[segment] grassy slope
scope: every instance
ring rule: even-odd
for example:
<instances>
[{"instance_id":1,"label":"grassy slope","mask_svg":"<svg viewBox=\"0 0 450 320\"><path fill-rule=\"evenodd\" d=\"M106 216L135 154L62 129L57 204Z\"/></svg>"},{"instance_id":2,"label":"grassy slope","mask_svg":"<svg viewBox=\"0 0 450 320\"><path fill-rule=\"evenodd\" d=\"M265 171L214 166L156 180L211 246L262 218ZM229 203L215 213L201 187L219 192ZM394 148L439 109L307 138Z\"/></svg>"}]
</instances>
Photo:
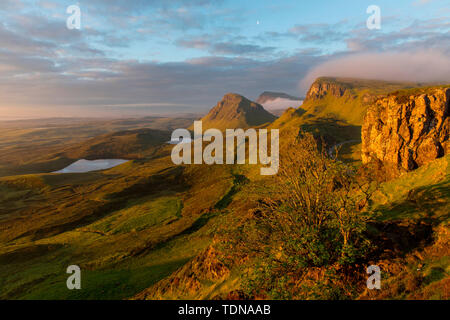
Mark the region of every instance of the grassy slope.
<instances>
[{"instance_id":1,"label":"grassy slope","mask_svg":"<svg viewBox=\"0 0 450 320\"><path fill-rule=\"evenodd\" d=\"M0 271L4 276L0 281L0 298L96 298L113 299L130 297L180 267L207 245L211 240L210 230L201 229L209 223L209 213L231 189L234 179L227 167L194 166L185 168L174 167L168 158L161 158L153 161L140 163L129 163L106 171L82 174L49 174L0 178L1 197L0 206L1 231L0 244ZM83 271L84 289L78 293L65 289L65 268L71 264L78 264Z\"/></svg>"},{"instance_id":2,"label":"grassy slope","mask_svg":"<svg viewBox=\"0 0 450 320\"><path fill-rule=\"evenodd\" d=\"M382 290L378 292L365 290L365 284L361 284L359 299L422 299L443 298L448 299L448 281L450 274L449 231L448 226L450 207L450 155L438 159L419 169L396 179L382 184L371 206L379 213L380 229L376 232L388 241L379 246L383 250L373 263L381 266L383 274ZM227 271L222 277L214 274L221 268L211 260L208 251L202 251L194 260L180 268L168 277L145 290L135 297L139 299L197 299L226 298L230 292L240 289L240 278L242 271L239 266ZM255 187L251 184L261 185L261 182L251 182L236 193L227 208L228 214L214 217L206 228L218 224L222 232L226 231L228 226L238 224L241 216L246 215L256 200L255 196L251 191ZM423 230L430 229L430 233L423 234ZM366 278L366 274L360 274L362 279Z\"/></svg>"},{"instance_id":3,"label":"grassy slope","mask_svg":"<svg viewBox=\"0 0 450 320\"><path fill-rule=\"evenodd\" d=\"M417 225L424 224L431 227L435 236L439 238L440 230L448 219L449 205L449 156L437 160L426 166L390 182L384 183L374 199L373 207L380 213L380 221L383 223L410 227L405 240L409 247L401 247L395 254L401 256L406 255L409 260L398 262L391 257L387 260L381 262L388 270L390 264L401 264L404 268L413 270L417 263L409 261L413 255L434 250L435 256L429 257L423 275L427 279L416 292L428 292L432 286L442 293L442 285L436 283L429 277L430 273L439 281L448 277L449 262L447 258L448 250L441 251L441 240L417 242L423 236ZM360 126L351 123L361 124L367 105L362 103L364 99L407 87L412 84L391 83L380 81L371 81L363 82L356 86L355 80L344 80L350 82L352 88L351 93L357 96L350 99L346 97L340 98L328 97L310 102L296 110L290 109L271 126L285 131L294 130L301 127L305 130L314 132L319 136L331 135L335 142L344 141L360 137ZM239 288L239 270L231 270L229 275L218 279L197 274L200 266L193 264L182 268L163 281L141 293L138 298L189 299L206 299L218 296L226 297L228 292ZM249 190L237 193L228 207L229 213L224 219L223 225L232 225L235 217L245 214L250 208ZM354 142L341 146L340 155L341 160L353 162L357 165L360 160L360 144ZM399 293L390 293L386 296L381 296L377 298L414 298L400 289ZM254 170L247 167L246 175L256 181L261 179ZM179 278L184 279L178 290L172 289L172 281ZM390 281L396 285L400 283L398 273L392 272ZM319 110L314 108L322 104L326 106ZM360 298L370 298L371 296L362 294ZM401 91L405 93L421 88ZM206 253L202 252L199 256L205 258ZM428 217L426 221L422 221L424 217ZM434 269L437 264L439 269Z\"/></svg>"},{"instance_id":4,"label":"grassy slope","mask_svg":"<svg viewBox=\"0 0 450 320\"><path fill-rule=\"evenodd\" d=\"M150 118L119 120L66 119L52 119L0 122L0 176L48 172L59 170L72 162L74 158L83 156L92 158L98 150L89 150L88 146L101 148L102 144L108 140L117 140L121 139L113 134L119 131L150 128L154 130L167 131L182 127L187 127L192 124L193 118L156 118ZM128 135L126 144L145 146L148 140ZM123 156L124 152L109 153L105 155ZM80 143L84 144L90 138L89 145L83 145L80 151ZM155 135L157 141L161 140L161 133ZM131 150L136 154L137 149ZM67 149L65 153L61 150Z\"/></svg>"},{"instance_id":5,"label":"grassy slope","mask_svg":"<svg viewBox=\"0 0 450 320\"><path fill-rule=\"evenodd\" d=\"M418 169L389 182L384 183L375 198L374 208L380 213L379 220L383 223L390 246L387 250L395 252L395 257L387 258L382 256L376 263L383 269L382 280L382 291L365 291L361 294L360 299L450 299L450 222L450 154Z\"/></svg>"},{"instance_id":6,"label":"grassy slope","mask_svg":"<svg viewBox=\"0 0 450 320\"><path fill-rule=\"evenodd\" d=\"M302 117L305 121L309 118L323 118L325 119L332 118L346 122L347 124L359 126L362 125L365 113L370 104L376 98L398 90L410 88L417 88L420 84L413 83L395 82L345 78L333 78L325 77L317 79L315 83L320 84L326 83L344 89L346 93L341 97L333 96L332 94L328 94L319 99L309 99L300 107L303 111Z\"/></svg>"},{"instance_id":7,"label":"grassy slope","mask_svg":"<svg viewBox=\"0 0 450 320\"><path fill-rule=\"evenodd\" d=\"M234 216L243 214L252 206L248 191L236 187L237 180L223 167L196 166L187 168L183 175L188 182L197 181L186 190L184 186L158 187L159 183L147 181L145 177L157 175L167 170L167 164L162 159L148 164L128 164L98 174L109 176L115 180L114 186L107 182L107 177L92 176L88 174L69 175L63 179L63 175L47 175L6 178L1 180L3 210L13 204L19 212L30 204L21 202L24 192L29 192L28 196L42 197L44 189L47 203L64 197L64 206L52 212L66 214L65 206L69 205L71 197L77 204L84 191L93 199L120 199L125 196L127 200L124 205L96 218L92 222L74 227L54 235L34 237L28 236L2 242L0 249L0 272L6 276L1 279L2 298L47 299L81 298L86 299L118 299L131 297L146 288L158 283L164 287L163 278L170 279L179 272L198 271L199 267L187 264L211 243L216 230L232 222ZM449 169L447 156L393 181L384 184L374 204L382 214L381 220L402 223L414 223L422 217L438 217L434 227L440 229L448 214L448 181ZM427 294L433 287L434 292L442 292L443 288L441 283L448 275L449 262L441 251L431 250L430 254L422 254L422 263L408 255L408 262L382 261L384 268L394 268L397 264L405 266L400 273L391 272L386 280L390 289L402 282L401 272L411 272L420 264L424 265L422 273L425 280L416 292ZM201 287L194 291L170 291L159 298L191 298L200 299L226 295L230 291L239 287L239 275L232 269L230 274L220 279L205 279L200 281ZM70 291L65 288L65 268L71 264L78 264L83 269L83 291ZM404 290L397 289L389 296L374 297L362 294L361 298L406 298ZM72 196L64 192L64 187L76 185L78 196ZM146 180L146 189L138 188L136 179ZM435 206L421 206L423 199L428 199ZM7 220L12 213L9 209L1 218ZM419 246L414 251L423 252L424 246ZM159 192L153 193L156 186Z\"/></svg>"},{"instance_id":8,"label":"grassy slope","mask_svg":"<svg viewBox=\"0 0 450 320\"><path fill-rule=\"evenodd\" d=\"M448 202L450 198L450 154L432 162L395 180L384 183L382 187L375 197L375 201L381 212L385 212L382 217L384 219L397 219L410 218L415 219L426 218L429 214L432 219L448 220L450 210Z\"/></svg>"},{"instance_id":9,"label":"grassy slope","mask_svg":"<svg viewBox=\"0 0 450 320\"><path fill-rule=\"evenodd\" d=\"M306 100L299 108L287 110L284 114L271 125L272 128L277 128L290 130L294 128L301 128L325 139L328 145L332 146L341 142L361 139L361 126L368 107L377 97L382 96L394 91L409 88L416 87L421 84L345 78L333 78L327 77L317 79L315 83L322 84L326 83L340 88L345 89L345 94L341 97L328 94L320 98ZM359 143L354 142L348 145L343 145L340 154L342 159L348 161L359 161L360 157L358 151L361 148Z\"/></svg>"}]
</instances>

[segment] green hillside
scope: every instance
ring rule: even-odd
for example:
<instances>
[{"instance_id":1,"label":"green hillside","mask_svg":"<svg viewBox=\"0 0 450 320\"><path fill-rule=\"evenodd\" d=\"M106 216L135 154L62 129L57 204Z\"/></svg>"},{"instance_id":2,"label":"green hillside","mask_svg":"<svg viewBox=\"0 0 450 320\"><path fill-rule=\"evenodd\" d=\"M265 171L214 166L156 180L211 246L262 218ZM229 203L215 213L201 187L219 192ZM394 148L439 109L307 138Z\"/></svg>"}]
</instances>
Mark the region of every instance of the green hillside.
<instances>
[{"instance_id":1,"label":"green hillside","mask_svg":"<svg viewBox=\"0 0 450 320\"><path fill-rule=\"evenodd\" d=\"M361 128L367 109L375 100L388 94L396 94L400 90L416 90L423 85L418 83L398 82L345 78L320 77L311 86L303 104L296 109L290 108L269 126L286 130L292 130L298 128L310 132L324 140L330 148L336 145L340 145L340 159L347 161L360 161L359 151L361 147Z\"/></svg>"},{"instance_id":2,"label":"green hillside","mask_svg":"<svg viewBox=\"0 0 450 320\"><path fill-rule=\"evenodd\" d=\"M214 269L218 263L207 247L215 242L216 235L233 229L254 205L258 198L254 191L255 183L238 177L246 173L242 171L236 176L238 168L223 166L198 166L182 168L173 167L166 157L145 163L129 163L103 172L65 175L38 175L4 178L0 180L2 225L0 253L0 272L6 276L1 279L2 298L43 299L118 299L131 298L147 288L154 288L141 297L180 298L201 298L224 297L240 288L242 270L238 266L217 276L206 272L202 264L206 262ZM445 255L431 240L417 243L413 241L418 223L424 223L438 234L448 221L449 191L449 156L436 160L425 167L382 185L374 200L373 206L380 214L380 222L391 228L406 226L405 241L413 247L407 249L403 270L412 268L421 263L414 255L421 255L427 266L421 274L428 280L421 285L420 292L427 292L429 286L441 288L439 282L448 275L448 261L442 260ZM65 268L71 264L78 264L83 271L83 291L70 291L65 288ZM167 289L174 275L180 276L186 287ZM389 278L392 283L398 282L400 275L394 272ZM389 259L382 263L395 266L403 263ZM422 250L436 252L438 256L424 254ZM189 287L198 282L200 286Z\"/></svg>"},{"instance_id":3,"label":"green hillside","mask_svg":"<svg viewBox=\"0 0 450 320\"><path fill-rule=\"evenodd\" d=\"M228 167L210 167L186 168L174 167L167 157L145 163L130 163L102 172L79 174L51 174L11 177L0 179L1 201L0 272L7 276L0 279L1 299L30 298L48 299L85 298L120 299L130 297L164 277L188 261L210 242L211 226L203 228L211 217L220 214L220 210L210 212L234 183ZM65 268L70 264L78 264L84 271L86 287L80 292L69 291L65 286ZM192 179L199 182L191 185Z\"/></svg>"},{"instance_id":4,"label":"green hillside","mask_svg":"<svg viewBox=\"0 0 450 320\"><path fill-rule=\"evenodd\" d=\"M134 159L139 150L144 150L150 144L154 144L170 138L170 132L177 128L185 128L192 124L194 118L177 118L145 117L140 119L103 120L98 119L49 119L10 121L0 122L0 176L27 174L57 171L83 157L94 159L100 159L104 156L122 157L126 159ZM143 130L140 135L134 130ZM113 147L113 141L117 141Z\"/></svg>"},{"instance_id":5,"label":"green hillside","mask_svg":"<svg viewBox=\"0 0 450 320\"><path fill-rule=\"evenodd\" d=\"M305 110L304 118L314 117L327 118L335 118L346 122L353 125L361 125L368 106L372 103L379 97L398 90L412 88L416 88L422 85L417 83L393 82L384 81L346 78L336 78L324 77L318 79L313 83L301 108Z\"/></svg>"}]
</instances>

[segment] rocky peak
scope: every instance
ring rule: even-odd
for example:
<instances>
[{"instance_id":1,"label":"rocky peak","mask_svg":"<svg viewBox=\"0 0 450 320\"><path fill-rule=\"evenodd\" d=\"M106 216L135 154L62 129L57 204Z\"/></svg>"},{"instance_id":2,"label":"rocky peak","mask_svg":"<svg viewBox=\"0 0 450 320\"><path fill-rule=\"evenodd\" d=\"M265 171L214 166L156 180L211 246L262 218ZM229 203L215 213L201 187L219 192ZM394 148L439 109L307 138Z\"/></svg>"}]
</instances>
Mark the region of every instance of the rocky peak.
<instances>
[{"instance_id":1,"label":"rocky peak","mask_svg":"<svg viewBox=\"0 0 450 320\"><path fill-rule=\"evenodd\" d=\"M211 120L223 117L230 119L230 120L236 117L240 114L245 114L248 112L261 111L265 111L263 107L256 103L249 100L241 95L233 93L227 93L223 98L209 113Z\"/></svg>"},{"instance_id":2,"label":"rocky peak","mask_svg":"<svg viewBox=\"0 0 450 320\"><path fill-rule=\"evenodd\" d=\"M381 162L389 176L395 176L399 174L416 168L448 153L450 149L449 138L449 123L448 116L449 112L450 88L437 87L394 93L379 99L368 109L362 129L362 159L364 163L374 161Z\"/></svg>"}]
</instances>

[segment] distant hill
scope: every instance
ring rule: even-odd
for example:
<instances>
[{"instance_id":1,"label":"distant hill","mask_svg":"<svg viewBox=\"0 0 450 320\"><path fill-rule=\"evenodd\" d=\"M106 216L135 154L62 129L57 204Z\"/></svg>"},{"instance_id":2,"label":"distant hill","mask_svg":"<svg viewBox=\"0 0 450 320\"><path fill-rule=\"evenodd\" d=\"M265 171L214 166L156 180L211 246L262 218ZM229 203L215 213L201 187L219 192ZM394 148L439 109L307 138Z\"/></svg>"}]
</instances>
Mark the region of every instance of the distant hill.
<instances>
[{"instance_id":1,"label":"distant hill","mask_svg":"<svg viewBox=\"0 0 450 320\"><path fill-rule=\"evenodd\" d=\"M153 129L135 129L100 135L96 137L88 139L80 143L74 143L62 146L59 151L55 151L47 153L43 153L31 160L13 164L8 167L8 175L13 175L51 172L60 170L78 160L83 159L89 160L108 159L125 159L130 160L147 158L152 157L164 151L165 146L164 142L170 140L170 131L157 130Z\"/></svg>"},{"instance_id":2,"label":"distant hill","mask_svg":"<svg viewBox=\"0 0 450 320\"><path fill-rule=\"evenodd\" d=\"M268 102L273 101L277 99L283 99L297 101L304 100L304 98L297 97L289 95L289 94L278 92L265 91L260 95L256 101L258 103L262 105Z\"/></svg>"},{"instance_id":3,"label":"distant hill","mask_svg":"<svg viewBox=\"0 0 450 320\"><path fill-rule=\"evenodd\" d=\"M170 139L170 133L171 132L151 129L138 129L134 130L122 131L114 133L102 135L88 140L80 144L68 148L63 151L61 155L71 159L85 159L90 160L114 158L136 159L141 157L151 148L162 144Z\"/></svg>"},{"instance_id":4,"label":"distant hill","mask_svg":"<svg viewBox=\"0 0 450 320\"><path fill-rule=\"evenodd\" d=\"M233 93L228 93L223 98L206 116L201 119L203 123L203 130L211 128L216 128L220 130L238 128L247 128L260 125L274 121L277 117L264 109L264 107L259 104L249 100L241 95Z\"/></svg>"},{"instance_id":5,"label":"distant hill","mask_svg":"<svg viewBox=\"0 0 450 320\"><path fill-rule=\"evenodd\" d=\"M128 132L139 129L151 129L170 132L177 128L187 128L197 117L190 118L184 117L174 118L152 117L121 119L105 119L59 118L12 121L0 121L0 177L21 174L48 172L58 170L71 163L73 159L62 158L56 155L75 146L84 150L88 149L85 141L90 140L90 143L100 143L100 139L107 139L109 133L112 140L118 141L117 132ZM142 134L137 138L142 142ZM155 131L155 139L159 134ZM75 150L78 154L80 151Z\"/></svg>"}]
</instances>

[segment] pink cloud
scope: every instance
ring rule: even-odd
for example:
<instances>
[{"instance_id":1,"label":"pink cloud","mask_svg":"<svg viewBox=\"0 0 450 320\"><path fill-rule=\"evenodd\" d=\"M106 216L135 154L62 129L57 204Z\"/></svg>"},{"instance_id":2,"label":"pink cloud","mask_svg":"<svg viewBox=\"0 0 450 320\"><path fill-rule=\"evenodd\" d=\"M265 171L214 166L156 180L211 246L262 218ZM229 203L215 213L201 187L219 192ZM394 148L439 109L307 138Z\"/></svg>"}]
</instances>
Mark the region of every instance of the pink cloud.
<instances>
[{"instance_id":1,"label":"pink cloud","mask_svg":"<svg viewBox=\"0 0 450 320\"><path fill-rule=\"evenodd\" d=\"M300 90L307 90L313 81L320 76L345 77L397 81L428 82L450 82L450 56L439 51L433 50L421 50L423 51L410 52L370 53L361 53L351 54L325 62L312 69L303 79L299 84Z\"/></svg>"}]
</instances>

